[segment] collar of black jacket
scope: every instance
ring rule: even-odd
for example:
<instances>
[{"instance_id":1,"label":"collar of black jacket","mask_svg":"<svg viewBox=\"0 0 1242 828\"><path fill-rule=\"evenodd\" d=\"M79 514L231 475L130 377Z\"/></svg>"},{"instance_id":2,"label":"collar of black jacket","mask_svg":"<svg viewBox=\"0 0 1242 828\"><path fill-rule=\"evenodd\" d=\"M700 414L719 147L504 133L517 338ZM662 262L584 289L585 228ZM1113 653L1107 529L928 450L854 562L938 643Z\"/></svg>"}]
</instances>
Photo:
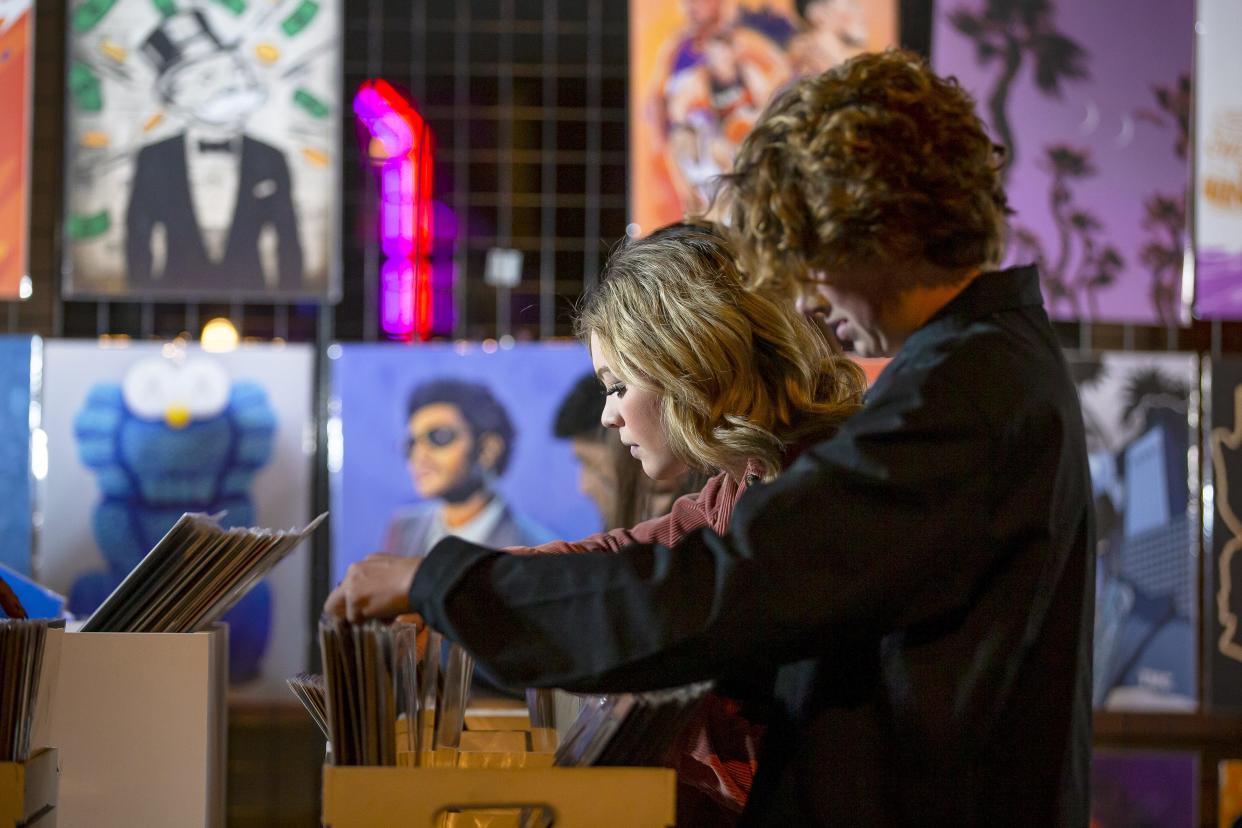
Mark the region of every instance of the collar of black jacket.
<instances>
[{"instance_id":1,"label":"collar of black jacket","mask_svg":"<svg viewBox=\"0 0 1242 828\"><path fill-rule=\"evenodd\" d=\"M1037 269L1034 265L1025 265L981 274L926 322L924 327L943 319L952 318L971 320L981 318L1002 311L1043 304Z\"/></svg>"}]
</instances>

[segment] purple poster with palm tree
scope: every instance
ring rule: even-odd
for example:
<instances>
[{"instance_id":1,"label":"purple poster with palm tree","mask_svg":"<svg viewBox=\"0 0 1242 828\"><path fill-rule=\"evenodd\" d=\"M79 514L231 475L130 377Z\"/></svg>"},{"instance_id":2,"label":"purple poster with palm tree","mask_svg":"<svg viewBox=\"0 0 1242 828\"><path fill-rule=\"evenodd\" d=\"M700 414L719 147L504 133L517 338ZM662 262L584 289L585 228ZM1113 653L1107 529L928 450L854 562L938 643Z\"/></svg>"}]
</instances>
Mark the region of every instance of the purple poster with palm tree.
<instances>
[{"instance_id":1,"label":"purple poster with palm tree","mask_svg":"<svg viewBox=\"0 0 1242 828\"><path fill-rule=\"evenodd\" d=\"M1039 263L1048 312L1056 319L1171 325L1188 322L1183 293L1183 260L1187 245L1185 205L1189 176L1187 155L1193 11L1191 0L1099 0L1085 4L1047 0L938 0L933 30L932 59L938 73L955 76L977 101L980 113L1007 154L1005 173L1011 208L1008 261Z\"/></svg>"}]
</instances>

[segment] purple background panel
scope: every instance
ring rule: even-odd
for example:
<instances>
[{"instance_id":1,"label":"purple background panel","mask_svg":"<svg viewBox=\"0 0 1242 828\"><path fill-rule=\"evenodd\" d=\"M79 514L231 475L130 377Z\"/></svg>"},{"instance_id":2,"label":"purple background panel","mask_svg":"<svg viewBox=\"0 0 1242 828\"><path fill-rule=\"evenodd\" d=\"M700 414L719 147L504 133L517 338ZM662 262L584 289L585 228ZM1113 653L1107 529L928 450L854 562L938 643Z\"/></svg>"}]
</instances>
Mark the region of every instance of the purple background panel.
<instances>
[{"instance_id":1,"label":"purple background panel","mask_svg":"<svg viewBox=\"0 0 1242 828\"><path fill-rule=\"evenodd\" d=\"M343 454L332 461L333 583L339 581L350 563L381 549L389 520L397 510L418 503L402 451L407 434L406 402L415 386L433 379L452 378L485 383L507 410L517 432L510 463L496 488L514 509L552 531L558 538L577 539L601 530L601 518L593 503L577 491L578 469L568 442L552 436L554 416L570 387L592 368L586 350L578 343L521 344L486 354L478 343L414 345L378 344L344 345L332 365L334 406L338 404Z\"/></svg>"},{"instance_id":2,"label":"purple background panel","mask_svg":"<svg viewBox=\"0 0 1242 828\"><path fill-rule=\"evenodd\" d=\"M1139 825L1154 828L1193 828L1197 826L1198 772L1198 754L1173 752L1133 752L1098 750L1093 754L1091 775L1092 825L1101 828L1132 828Z\"/></svg>"},{"instance_id":3,"label":"purple background panel","mask_svg":"<svg viewBox=\"0 0 1242 828\"><path fill-rule=\"evenodd\" d=\"M1053 318L1172 325L1181 315L1182 250L1185 246L1185 196L1189 178L1184 125L1189 113L1189 89L1179 84L1190 77L1194 3L1157 0L1102 0L1088 3L981 0L945 0L936 4L932 46L932 61L938 73L955 76L974 97L995 141L1005 143L991 103L1005 72L1004 45L1010 37L1022 43L1021 58L1003 107L1012 137L1007 187L1013 210L1008 258L1012 262L1042 261L1045 299ZM1001 8L1031 15L1032 24L986 22L978 35L968 38L953 22L957 13L1004 18ZM1042 91L1034 46L1040 43L1045 55L1043 81L1055 91ZM990 61L981 64L977 44L985 41L998 51ZM1169 90L1163 102L1158 100L1157 86Z\"/></svg>"},{"instance_id":4,"label":"purple background panel","mask_svg":"<svg viewBox=\"0 0 1242 828\"><path fill-rule=\"evenodd\" d=\"M1196 264L1196 309L1204 318L1220 318L1235 319L1242 318L1242 253L1233 254L1216 248L1201 248L1197 251Z\"/></svg>"}]
</instances>

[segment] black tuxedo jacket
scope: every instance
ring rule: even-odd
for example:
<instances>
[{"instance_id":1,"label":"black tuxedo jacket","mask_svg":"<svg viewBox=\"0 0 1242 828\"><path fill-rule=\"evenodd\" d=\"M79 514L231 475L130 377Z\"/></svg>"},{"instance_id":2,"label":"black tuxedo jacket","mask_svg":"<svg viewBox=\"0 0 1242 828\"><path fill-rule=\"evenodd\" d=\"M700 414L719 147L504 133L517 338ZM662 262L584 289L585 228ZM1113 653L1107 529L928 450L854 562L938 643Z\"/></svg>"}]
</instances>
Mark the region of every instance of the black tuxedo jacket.
<instances>
[{"instance_id":1,"label":"black tuxedo jacket","mask_svg":"<svg viewBox=\"0 0 1242 828\"><path fill-rule=\"evenodd\" d=\"M225 291L267 293L258 248L258 239L264 226L274 227L278 238L278 290L297 291L303 284L303 257L291 195L289 167L282 152L250 137L242 136L237 201L223 259L215 263L208 257L195 215L190 192L184 133L143 148L137 156L127 215L126 249L129 287L136 292L188 294ZM152 274L151 232L157 223L166 227L167 257L162 275Z\"/></svg>"}]
</instances>

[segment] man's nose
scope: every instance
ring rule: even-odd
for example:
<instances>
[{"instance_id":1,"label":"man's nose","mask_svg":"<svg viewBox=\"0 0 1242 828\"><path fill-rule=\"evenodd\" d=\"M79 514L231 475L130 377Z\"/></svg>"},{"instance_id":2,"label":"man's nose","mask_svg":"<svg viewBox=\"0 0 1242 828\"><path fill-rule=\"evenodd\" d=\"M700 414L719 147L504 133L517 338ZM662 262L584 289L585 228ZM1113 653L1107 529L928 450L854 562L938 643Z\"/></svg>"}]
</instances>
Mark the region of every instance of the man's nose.
<instances>
[{"instance_id":1,"label":"man's nose","mask_svg":"<svg viewBox=\"0 0 1242 828\"><path fill-rule=\"evenodd\" d=\"M814 315L828 315L831 311L831 304L821 295L816 291L803 289L795 299L795 307L801 314L809 316Z\"/></svg>"}]
</instances>

